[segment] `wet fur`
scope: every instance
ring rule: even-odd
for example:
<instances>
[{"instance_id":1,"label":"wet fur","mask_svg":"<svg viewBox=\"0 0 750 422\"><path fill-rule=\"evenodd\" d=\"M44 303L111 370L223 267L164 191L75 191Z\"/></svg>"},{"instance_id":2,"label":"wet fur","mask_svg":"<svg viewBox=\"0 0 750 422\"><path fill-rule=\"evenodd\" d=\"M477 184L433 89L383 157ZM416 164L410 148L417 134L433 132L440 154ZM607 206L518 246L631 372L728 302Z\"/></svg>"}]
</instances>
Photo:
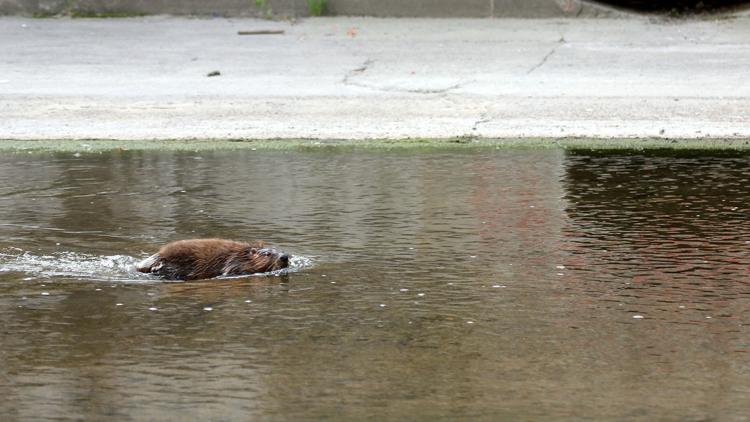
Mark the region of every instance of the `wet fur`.
<instances>
[{"instance_id":1,"label":"wet fur","mask_svg":"<svg viewBox=\"0 0 750 422\"><path fill-rule=\"evenodd\" d=\"M223 275L239 275L268 272L288 267L288 255L273 248L265 248L262 242L247 243L220 239L193 239L173 242L164 246L155 254L137 264L136 269L141 272L155 274L167 279L178 280L191 280L212 278Z\"/></svg>"}]
</instances>

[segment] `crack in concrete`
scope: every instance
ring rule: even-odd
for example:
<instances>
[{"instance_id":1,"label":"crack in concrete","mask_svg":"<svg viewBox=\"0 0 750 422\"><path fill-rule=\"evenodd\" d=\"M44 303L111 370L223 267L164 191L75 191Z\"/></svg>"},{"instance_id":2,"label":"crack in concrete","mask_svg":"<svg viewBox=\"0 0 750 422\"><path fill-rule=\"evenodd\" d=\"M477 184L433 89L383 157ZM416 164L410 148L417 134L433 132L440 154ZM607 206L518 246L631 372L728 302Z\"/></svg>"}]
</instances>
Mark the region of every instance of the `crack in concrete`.
<instances>
[{"instance_id":1,"label":"crack in concrete","mask_svg":"<svg viewBox=\"0 0 750 422\"><path fill-rule=\"evenodd\" d=\"M462 84L458 83L448 87L440 89L401 89L393 88L391 89L396 90L391 92L405 92L423 94L442 94L460 88Z\"/></svg>"},{"instance_id":2,"label":"crack in concrete","mask_svg":"<svg viewBox=\"0 0 750 422\"><path fill-rule=\"evenodd\" d=\"M370 66L374 64L374 61L368 58L358 67L347 72L341 82L346 85L350 85L361 86L351 82L350 79L356 76L365 72Z\"/></svg>"},{"instance_id":3,"label":"crack in concrete","mask_svg":"<svg viewBox=\"0 0 750 422\"><path fill-rule=\"evenodd\" d=\"M493 121L491 120L493 119L489 118L488 113L485 112L480 115L478 120L476 121L475 122L472 128L472 131L477 131L479 125Z\"/></svg>"},{"instance_id":4,"label":"crack in concrete","mask_svg":"<svg viewBox=\"0 0 750 422\"><path fill-rule=\"evenodd\" d=\"M391 87L383 87L373 86L368 84L356 82L351 79L366 72L375 62L375 61L368 58L358 67L347 72L344 76L341 82L345 85L359 87L384 92L408 93L421 94L443 94L461 87L463 83L458 83L445 88L431 89L414 89Z\"/></svg>"},{"instance_id":5,"label":"crack in concrete","mask_svg":"<svg viewBox=\"0 0 750 422\"><path fill-rule=\"evenodd\" d=\"M541 61L527 71L527 75L532 73L544 65L549 59L553 55L554 55L558 48L563 45L567 43L564 37L565 36L561 36L557 43L541 60Z\"/></svg>"}]
</instances>

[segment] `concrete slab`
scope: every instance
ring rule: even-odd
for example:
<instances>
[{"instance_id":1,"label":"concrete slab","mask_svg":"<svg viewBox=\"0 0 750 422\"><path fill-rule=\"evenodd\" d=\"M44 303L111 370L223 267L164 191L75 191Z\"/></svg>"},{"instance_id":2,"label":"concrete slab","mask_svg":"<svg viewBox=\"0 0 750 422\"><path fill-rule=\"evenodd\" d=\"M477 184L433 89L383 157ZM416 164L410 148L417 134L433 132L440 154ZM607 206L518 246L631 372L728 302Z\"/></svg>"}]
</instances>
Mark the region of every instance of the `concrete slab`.
<instances>
[{"instance_id":1,"label":"concrete slab","mask_svg":"<svg viewBox=\"0 0 750 422\"><path fill-rule=\"evenodd\" d=\"M750 19L742 16L731 20L654 22L644 19L556 19L522 20L323 18L305 20L296 24L248 19L194 19L155 17L124 19L0 19L0 139L112 138L116 139L231 138L383 138L468 136L499 137L750 137L750 79ZM284 29L284 35L239 36L237 30ZM205 76L216 69L221 76Z\"/></svg>"},{"instance_id":2,"label":"concrete slab","mask_svg":"<svg viewBox=\"0 0 750 422\"><path fill-rule=\"evenodd\" d=\"M296 18L309 16L311 12L306 0L151 0L147 1L139 0L0 0L0 15L53 16L133 16L158 14L239 17L257 17ZM411 17L529 17L538 18L572 16L589 16L612 15L612 9L597 2L585 0L378 0L327 0L323 15L334 16Z\"/></svg>"}]
</instances>

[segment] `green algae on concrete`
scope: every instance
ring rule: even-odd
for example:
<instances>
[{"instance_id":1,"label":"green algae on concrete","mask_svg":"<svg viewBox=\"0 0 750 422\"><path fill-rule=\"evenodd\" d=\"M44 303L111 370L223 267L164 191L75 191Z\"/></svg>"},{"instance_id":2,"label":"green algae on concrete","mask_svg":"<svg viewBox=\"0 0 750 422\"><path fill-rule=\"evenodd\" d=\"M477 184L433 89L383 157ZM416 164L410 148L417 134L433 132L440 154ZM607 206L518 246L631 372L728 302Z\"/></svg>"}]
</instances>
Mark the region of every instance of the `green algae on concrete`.
<instances>
[{"instance_id":1,"label":"green algae on concrete","mask_svg":"<svg viewBox=\"0 0 750 422\"><path fill-rule=\"evenodd\" d=\"M555 148L566 149L617 150L651 150L660 149L683 150L723 150L750 151L750 139L666 139L662 138L630 139L560 138L561 139L538 138L518 138L496 139L461 137L441 139L401 139L339 140L289 139L277 139L255 140L248 139L226 140L79 140L0 140L0 152L64 152L97 153L112 151L198 151L225 150L297 150L330 148L347 149L389 150L394 149L483 149L520 148L543 149Z\"/></svg>"}]
</instances>

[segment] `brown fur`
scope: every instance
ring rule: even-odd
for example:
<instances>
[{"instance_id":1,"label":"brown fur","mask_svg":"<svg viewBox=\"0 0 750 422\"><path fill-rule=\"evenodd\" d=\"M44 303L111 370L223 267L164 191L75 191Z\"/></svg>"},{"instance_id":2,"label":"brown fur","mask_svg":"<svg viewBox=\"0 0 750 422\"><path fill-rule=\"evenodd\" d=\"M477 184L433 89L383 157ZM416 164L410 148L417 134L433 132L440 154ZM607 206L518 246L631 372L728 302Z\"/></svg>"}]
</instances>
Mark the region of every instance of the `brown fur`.
<instances>
[{"instance_id":1,"label":"brown fur","mask_svg":"<svg viewBox=\"0 0 750 422\"><path fill-rule=\"evenodd\" d=\"M168 279L181 280L191 280L212 278L223 275L238 275L268 272L288 267L289 255L272 248L265 248L262 242L249 243L218 239L193 239L173 242L164 246L155 254L137 264L137 270L146 273L153 273Z\"/></svg>"}]
</instances>

